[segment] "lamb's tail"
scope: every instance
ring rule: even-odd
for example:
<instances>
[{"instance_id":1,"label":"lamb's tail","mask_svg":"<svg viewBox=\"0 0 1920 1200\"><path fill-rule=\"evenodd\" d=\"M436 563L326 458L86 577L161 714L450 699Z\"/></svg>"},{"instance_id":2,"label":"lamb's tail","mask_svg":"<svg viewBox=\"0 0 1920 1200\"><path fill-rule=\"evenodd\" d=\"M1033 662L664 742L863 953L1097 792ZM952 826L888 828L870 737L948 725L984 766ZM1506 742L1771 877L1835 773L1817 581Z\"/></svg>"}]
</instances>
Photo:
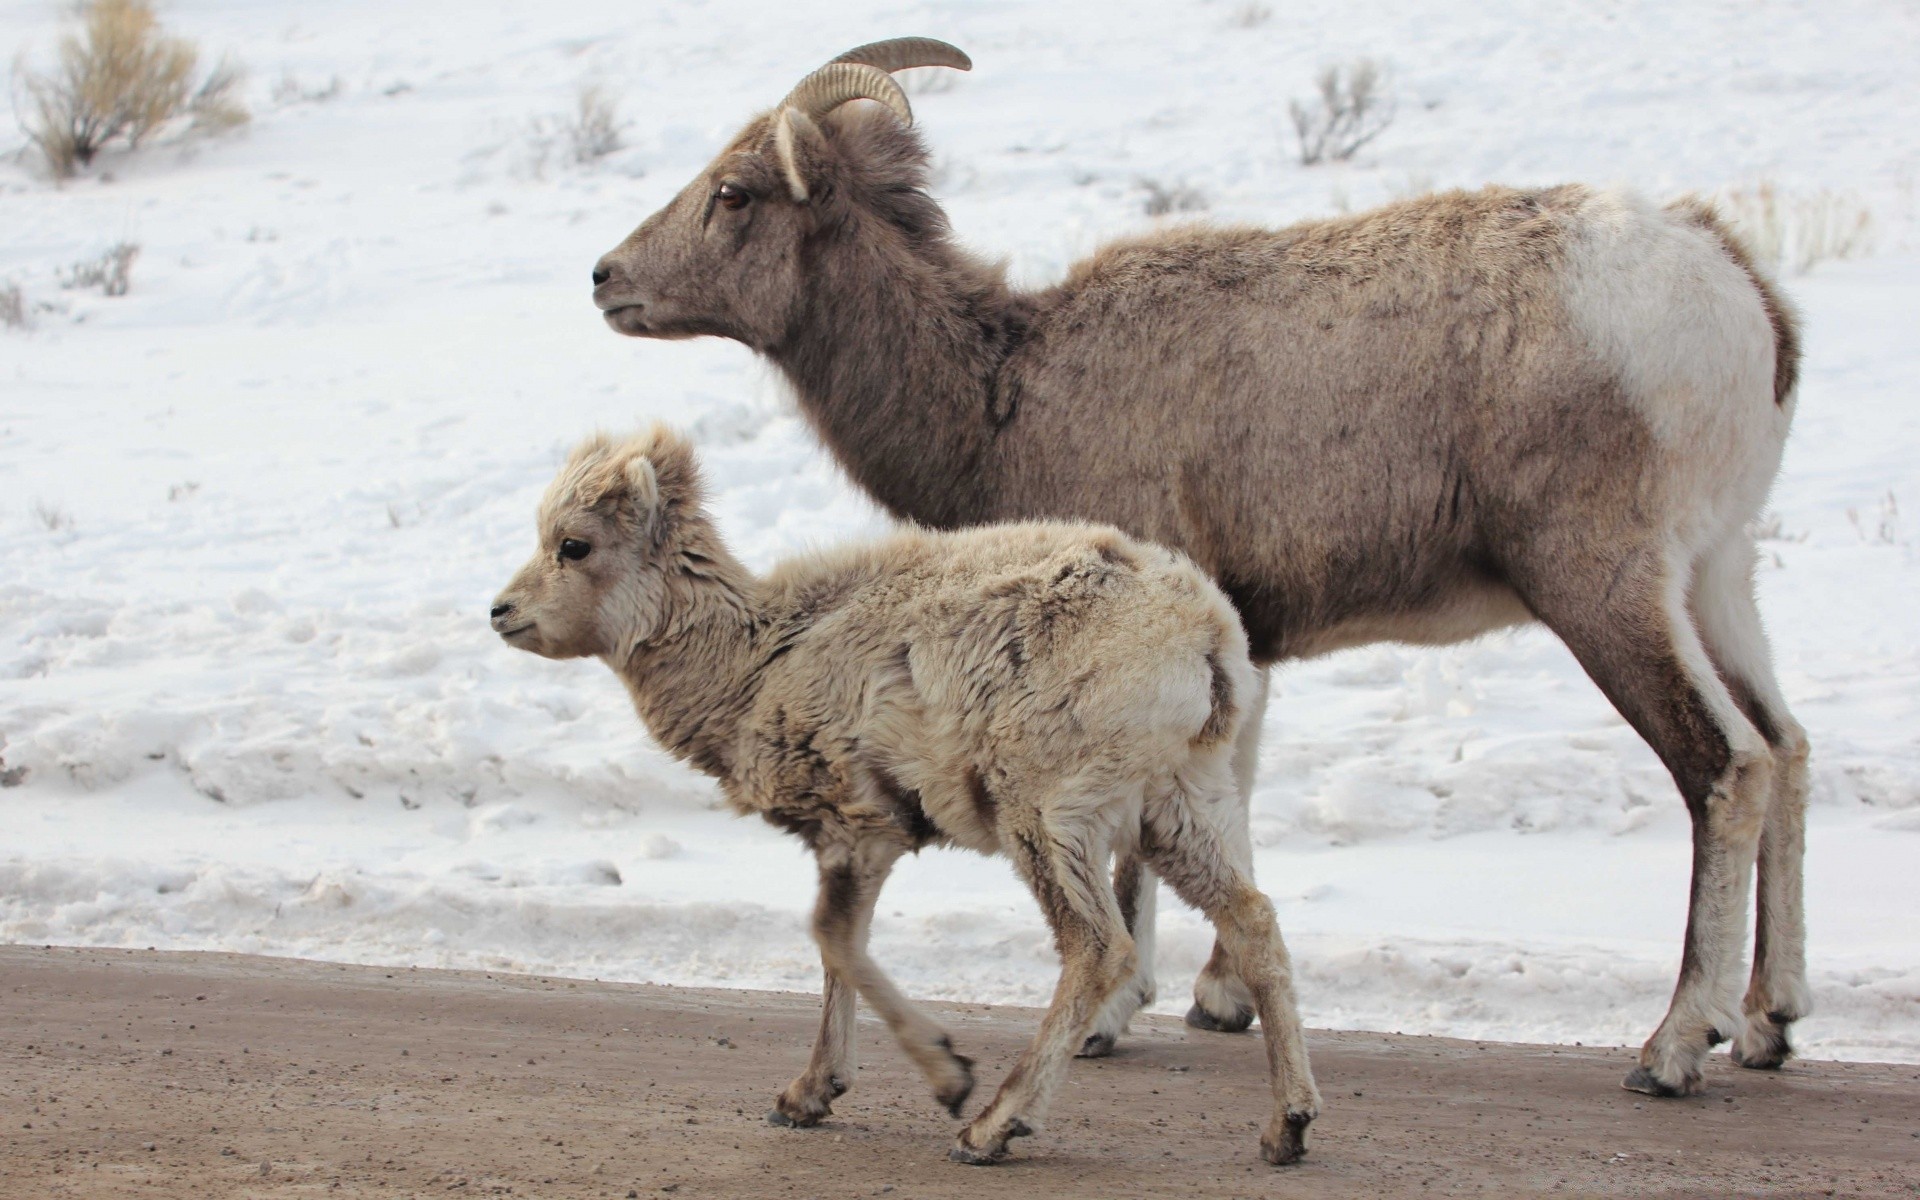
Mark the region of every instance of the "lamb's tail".
<instances>
[{"instance_id":1,"label":"lamb's tail","mask_svg":"<svg viewBox=\"0 0 1920 1200\"><path fill-rule=\"evenodd\" d=\"M1774 379L1774 397L1776 405L1786 407L1797 385L1802 351L1798 316L1779 290L1777 283L1756 263L1751 249L1737 232L1732 229L1710 202L1697 197L1687 197L1667 205L1667 211L1712 233L1721 244L1727 256L1744 271L1758 293L1773 331L1776 351Z\"/></svg>"},{"instance_id":2,"label":"lamb's tail","mask_svg":"<svg viewBox=\"0 0 1920 1200\"><path fill-rule=\"evenodd\" d=\"M1229 668L1226 648L1217 636L1205 659L1210 675L1210 706L1208 716L1193 740L1195 745L1210 746L1233 740L1243 711L1240 682Z\"/></svg>"}]
</instances>

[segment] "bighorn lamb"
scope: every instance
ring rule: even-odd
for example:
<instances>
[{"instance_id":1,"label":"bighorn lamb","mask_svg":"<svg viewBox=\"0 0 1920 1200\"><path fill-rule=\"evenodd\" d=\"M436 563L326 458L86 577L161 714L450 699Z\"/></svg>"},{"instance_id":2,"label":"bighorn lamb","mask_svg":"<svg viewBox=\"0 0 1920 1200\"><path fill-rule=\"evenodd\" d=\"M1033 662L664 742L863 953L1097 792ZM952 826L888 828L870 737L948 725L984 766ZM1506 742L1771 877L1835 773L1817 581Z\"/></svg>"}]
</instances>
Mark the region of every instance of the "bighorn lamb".
<instances>
[{"instance_id":1,"label":"bighorn lamb","mask_svg":"<svg viewBox=\"0 0 1920 1200\"><path fill-rule=\"evenodd\" d=\"M891 69L968 61L945 43L903 38L858 49L803 80L774 110L751 121L703 173L596 265L594 298L614 330L641 337L727 336L747 344L783 370L813 426L850 475L892 512L942 529L1011 518L1084 517L1182 550L1217 580L1242 615L1257 665L1384 639L1441 644L1532 619L1546 623L1669 768L1693 817L1695 850L1689 920L1674 1001L1626 1084L1661 1096L1698 1091L1709 1047L1730 1036L1739 1064L1774 1068L1789 1054L1788 1025L1808 1012L1801 891L1807 740L1782 700L1753 596L1751 520L1776 476L1793 409L1799 339L1790 310L1709 208L1571 186L1433 194L1358 215L1278 229L1182 227L1108 245L1051 287L1024 293L956 245L926 186L926 153ZM1198 1025L1234 1024L1233 986L1216 959L1196 990ZM1760 898L1751 984L1738 999L1744 917L1757 854ZM1237 760L1242 793L1250 787L1264 687L1250 703ZM1102 1034L1118 1033L1126 1012L1103 1014Z\"/></svg>"},{"instance_id":2,"label":"bighorn lamb","mask_svg":"<svg viewBox=\"0 0 1920 1200\"><path fill-rule=\"evenodd\" d=\"M1231 754L1254 678L1241 625L1225 596L1187 559L1096 525L1031 523L945 533L911 530L876 543L795 559L756 579L733 558L708 519L691 447L658 428L624 443L595 437L578 447L541 502L538 551L494 603L491 625L511 645L552 658L598 656L621 677L649 731L671 752L719 780L732 807L796 833L817 856L821 884L812 923L826 974L823 1021L810 1066L777 1100L775 1123L816 1124L854 1077L854 991L880 1014L955 1115L974 1085L969 1061L890 984L864 950L868 924L883 881L899 855L937 843L1008 855L1039 901L1062 957L1062 976L1038 1034L985 1110L960 1133L952 1158L989 1164L1038 1127L1052 1092L1107 996L1134 973L1135 950L1106 867L1115 847L1137 854L1214 923L1236 971L1251 991L1264 1028L1276 1107L1260 1144L1269 1162L1296 1160L1318 1105L1273 907L1231 855L1219 827L1236 806Z\"/></svg>"}]
</instances>

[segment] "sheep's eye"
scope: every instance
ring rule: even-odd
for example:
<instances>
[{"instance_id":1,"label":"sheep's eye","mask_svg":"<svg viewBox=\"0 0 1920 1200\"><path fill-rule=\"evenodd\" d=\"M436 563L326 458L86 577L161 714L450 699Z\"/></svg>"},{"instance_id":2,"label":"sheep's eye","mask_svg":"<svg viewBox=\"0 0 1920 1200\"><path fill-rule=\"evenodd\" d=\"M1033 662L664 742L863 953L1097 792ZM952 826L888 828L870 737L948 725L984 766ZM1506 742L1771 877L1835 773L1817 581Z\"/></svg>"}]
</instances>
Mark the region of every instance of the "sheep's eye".
<instances>
[{"instance_id":1,"label":"sheep's eye","mask_svg":"<svg viewBox=\"0 0 1920 1200\"><path fill-rule=\"evenodd\" d=\"M750 199L750 195L734 185L729 183L722 183L717 190L716 198L722 206L730 210L739 210L745 207Z\"/></svg>"},{"instance_id":2,"label":"sheep's eye","mask_svg":"<svg viewBox=\"0 0 1920 1200\"><path fill-rule=\"evenodd\" d=\"M569 538L562 541L559 548L559 557L568 560L578 560L586 558L591 550L591 546L586 542Z\"/></svg>"}]
</instances>

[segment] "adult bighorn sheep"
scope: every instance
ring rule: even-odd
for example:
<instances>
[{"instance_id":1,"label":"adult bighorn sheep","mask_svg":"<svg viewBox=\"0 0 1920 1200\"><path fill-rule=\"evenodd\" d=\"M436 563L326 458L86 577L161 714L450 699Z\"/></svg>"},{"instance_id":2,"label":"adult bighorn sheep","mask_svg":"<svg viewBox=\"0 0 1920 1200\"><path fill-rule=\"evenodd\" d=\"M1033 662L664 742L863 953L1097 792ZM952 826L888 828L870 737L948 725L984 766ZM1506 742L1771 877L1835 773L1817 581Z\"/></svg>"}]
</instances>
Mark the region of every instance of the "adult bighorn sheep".
<instances>
[{"instance_id":1,"label":"adult bighorn sheep","mask_svg":"<svg viewBox=\"0 0 1920 1200\"><path fill-rule=\"evenodd\" d=\"M576 449L540 504L540 548L494 603L491 624L510 645L553 658L598 656L620 675L649 730L671 753L720 780L731 806L795 832L817 856L821 882L813 923L826 974L823 1021L810 1066L777 1100L776 1123L816 1124L854 1075L854 991L877 1010L955 1115L975 1082L943 1031L909 1004L864 951L865 932L882 885L898 857L929 844L954 844L1010 857L1040 903L1064 963L1041 1029L988 1106L961 1132L950 1156L981 1166L1006 1156L1008 1140L1035 1131L1070 1058L1110 994L1135 972L1135 954L1106 865L1116 847L1144 857L1184 899L1205 911L1255 998L1268 1049L1275 1108L1260 1143L1272 1163L1297 1160L1318 1105L1273 906L1234 859L1223 830L1238 802L1230 758L1255 677L1241 626L1228 600L1188 559L1096 525L1029 523L956 532L906 531L876 543L795 559L756 579L731 555L706 514L692 448L668 430L621 441L593 437Z\"/></svg>"},{"instance_id":2,"label":"adult bighorn sheep","mask_svg":"<svg viewBox=\"0 0 1920 1200\"><path fill-rule=\"evenodd\" d=\"M1789 307L1710 208L1572 186L1445 193L1285 229L1187 226L1109 244L1053 286L1023 293L952 242L943 212L926 192L926 153L891 71L916 65L970 66L964 53L926 38L862 46L804 79L774 110L752 120L705 171L595 266L595 300L614 330L644 337L724 336L746 343L785 372L807 417L850 476L892 512L941 529L1017 517L1086 517L1187 552L1233 599L1260 665L1380 640L1443 644L1532 619L1549 626L1670 770L1693 818L1694 853L1689 915L1676 993L1625 1086L1661 1096L1698 1092L1708 1049L1730 1036L1738 1064L1774 1068L1789 1055L1788 1026L1808 1011L1801 888L1808 743L1778 690L1753 593L1754 544L1746 530L1776 476L1794 405L1799 336ZM1243 1025L1242 994L1217 955L1196 989L1195 1025ZM1751 983L1738 999L1744 919L1756 855L1760 894ZM1118 1033L1151 976L1118 994L1089 1048ZM1250 789L1260 720L1254 704L1236 758L1241 790Z\"/></svg>"}]
</instances>

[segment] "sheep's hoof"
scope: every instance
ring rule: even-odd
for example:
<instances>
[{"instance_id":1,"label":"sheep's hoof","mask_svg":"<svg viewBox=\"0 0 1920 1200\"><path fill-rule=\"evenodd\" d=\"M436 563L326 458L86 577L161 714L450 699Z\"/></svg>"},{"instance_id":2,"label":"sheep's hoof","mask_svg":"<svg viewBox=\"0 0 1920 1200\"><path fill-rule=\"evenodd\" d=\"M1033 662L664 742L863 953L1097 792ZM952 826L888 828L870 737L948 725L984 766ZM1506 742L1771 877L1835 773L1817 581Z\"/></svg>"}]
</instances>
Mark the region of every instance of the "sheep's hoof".
<instances>
[{"instance_id":1,"label":"sheep's hoof","mask_svg":"<svg viewBox=\"0 0 1920 1200\"><path fill-rule=\"evenodd\" d=\"M961 1135L949 1153L950 1160L970 1165L981 1166L993 1165L1005 1160L1008 1154L1008 1142L1013 1138L1029 1136L1033 1133L1033 1128L1021 1118L1015 1117L1010 1120L999 1134L988 1139L985 1147L977 1147L969 1143L968 1138L975 1131L971 1127Z\"/></svg>"},{"instance_id":2,"label":"sheep's hoof","mask_svg":"<svg viewBox=\"0 0 1920 1200\"><path fill-rule=\"evenodd\" d=\"M1250 1027L1256 1012L1250 1007L1238 1006L1230 1017L1220 1018L1209 1012L1197 1002L1186 1013L1185 1022L1188 1026L1204 1031L1234 1033L1244 1032Z\"/></svg>"},{"instance_id":3,"label":"sheep's hoof","mask_svg":"<svg viewBox=\"0 0 1920 1200\"><path fill-rule=\"evenodd\" d=\"M1769 1013L1764 1016L1750 1015L1743 1033L1734 1039L1730 1052L1731 1061L1744 1068L1759 1070L1777 1070L1794 1054L1784 1027L1791 1022L1791 1018L1779 1013Z\"/></svg>"},{"instance_id":4,"label":"sheep's hoof","mask_svg":"<svg viewBox=\"0 0 1920 1200\"><path fill-rule=\"evenodd\" d=\"M1076 1056L1082 1058L1105 1058L1113 1053L1117 1043L1117 1036L1103 1033L1095 1033L1087 1036Z\"/></svg>"},{"instance_id":5,"label":"sheep's hoof","mask_svg":"<svg viewBox=\"0 0 1920 1200\"><path fill-rule=\"evenodd\" d=\"M951 1116L958 1117L962 1108L975 1086L973 1071L974 1061L966 1056L956 1054L951 1051L950 1044L945 1044L943 1038L943 1043L953 1061L963 1074L961 1079L937 1090L935 1094L936 1101L943 1105Z\"/></svg>"},{"instance_id":6,"label":"sheep's hoof","mask_svg":"<svg viewBox=\"0 0 1920 1200\"><path fill-rule=\"evenodd\" d=\"M1311 1112L1288 1112L1283 1120L1270 1127L1261 1140L1262 1159L1273 1165L1280 1166L1296 1163L1306 1152L1306 1131L1314 1116Z\"/></svg>"},{"instance_id":7,"label":"sheep's hoof","mask_svg":"<svg viewBox=\"0 0 1920 1200\"><path fill-rule=\"evenodd\" d=\"M1637 1065L1626 1077L1622 1083L1623 1089L1653 1096L1667 1098L1681 1097L1696 1094L1702 1090L1704 1085L1702 1077L1697 1073L1685 1078L1677 1085L1669 1084L1661 1080L1646 1065Z\"/></svg>"},{"instance_id":8,"label":"sheep's hoof","mask_svg":"<svg viewBox=\"0 0 1920 1200\"><path fill-rule=\"evenodd\" d=\"M791 1088L777 1097L775 1106L767 1115L768 1124L789 1128L803 1128L815 1126L832 1111L828 1099L808 1096L798 1099L793 1097ZM836 1097L844 1093L847 1087L835 1078L832 1082L832 1095Z\"/></svg>"},{"instance_id":9,"label":"sheep's hoof","mask_svg":"<svg viewBox=\"0 0 1920 1200\"><path fill-rule=\"evenodd\" d=\"M957 1143L949 1152L949 1160L971 1166L989 1166L997 1164L1005 1157L1006 1151L1003 1145L997 1153L976 1150L962 1143Z\"/></svg>"}]
</instances>

